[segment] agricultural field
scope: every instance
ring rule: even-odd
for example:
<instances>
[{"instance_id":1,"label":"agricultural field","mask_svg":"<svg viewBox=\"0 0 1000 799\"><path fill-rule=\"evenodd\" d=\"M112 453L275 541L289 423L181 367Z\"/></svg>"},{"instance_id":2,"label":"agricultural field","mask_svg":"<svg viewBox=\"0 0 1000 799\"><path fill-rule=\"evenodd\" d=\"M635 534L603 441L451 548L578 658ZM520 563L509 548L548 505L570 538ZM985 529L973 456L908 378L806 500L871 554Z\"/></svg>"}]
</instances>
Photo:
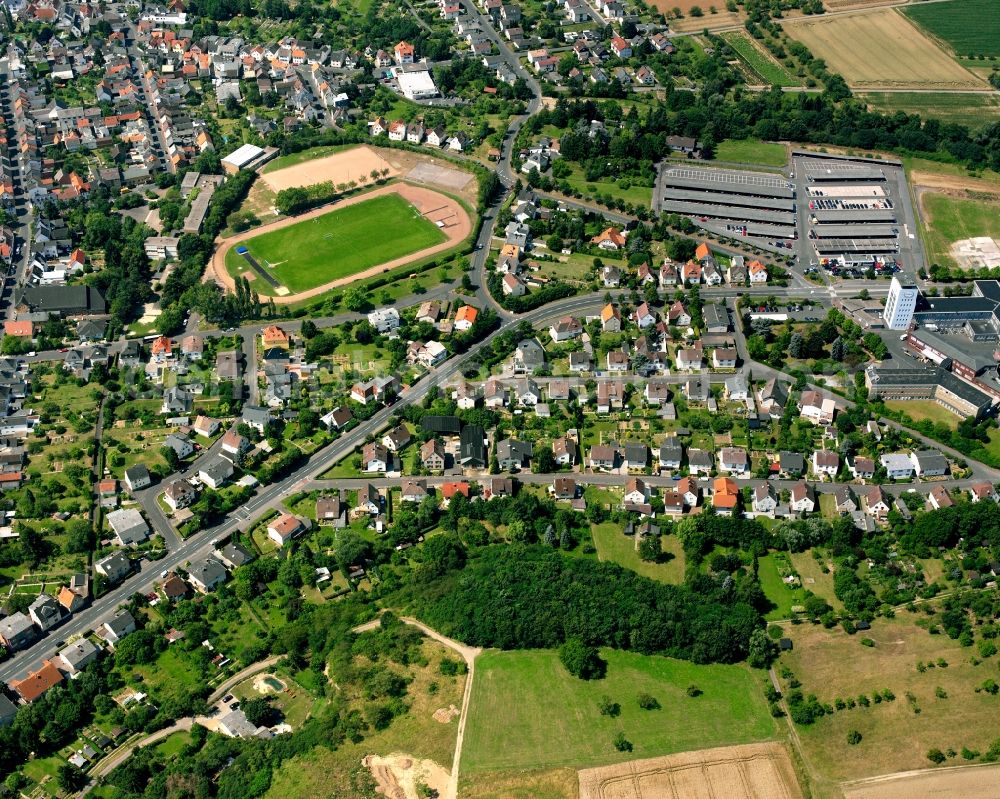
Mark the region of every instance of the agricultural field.
<instances>
[{"instance_id":1,"label":"agricultural field","mask_svg":"<svg viewBox=\"0 0 1000 799\"><path fill-rule=\"evenodd\" d=\"M724 33L722 37L733 49L752 72L759 76L763 83L782 87L803 85L802 80L795 76L771 54L767 52L752 39L745 31Z\"/></svg>"},{"instance_id":2,"label":"agricultural field","mask_svg":"<svg viewBox=\"0 0 1000 799\"><path fill-rule=\"evenodd\" d=\"M960 750L964 747L984 753L998 736L996 721L1000 696L975 690L988 679L996 677L996 657L979 660L977 648L967 648L943 634L933 635L917 625L915 616L904 612L895 619L874 619L871 630L850 636L839 628L828 629L810 624L785 626L785 633L793 642L794 650L782 654L774 669L781 674L787 668L801 684L803 694L815 694L821 703L833 705L838 698L845 700L889 688L896 700L840 710L817 719L812 725L796 725L806 759L822 778L835 781L931 767L925 753L932 748ZM857 730L863 738L856 746L847 742L848 733ZM970 762L960 757L950 762L955 765ZM873 647L861 645L864 638L872 639ZM788 691L788 679L783 679L783 690Z\"/></svg>"},{"instance_id":3,"label":"agricultural field","mask_svg":"<svg viewBox=\"0 0 1000 799\"><path fill-rule=\"evenodd\" d=\"M720 142L715 148L715 160L722 161L777 167L783 167L788 161L788 155L785 146L777 143L765 142L755 139L736 140L730 139Z\"/></svg>"},{"instance_id":4,"label":"agricultural field","mask_svg":"<svg viewBox=\"0 0 1000 799\"><path fill-rule=\"evenodd\" d=\"M988 89L987 84L962 67L946 52L925 35L903 15L891 8L868 13L786 24L785 29L789 35L805 44L817 58L824 59L831 71L840 73L851 88L864 89L894 88L935 89Z\"/></svg>"},{"instance_id":5,"label":"agricultural field","mask_svg":"<svg viewBox=\"0 0 1000 799\"><path fill-rule=\"evenodd\" d=\"M951 265L956 263L950 253L951 246L957 241L974 237L986 236L1000 239L1000 200L992 202L976 199L962 199L943 194L927 192L920 199L923 212L923 233L928 262Z\"/></svg>"},{"instance_id":6,"label":"agricultural field","mask_svg":"<svg viewBox=\"0 0 1000 799\"><path fill-rule=\"evenodd\" d=\"M397 194L386 194L323 215L252 237L244 243L250 254L281 283L294 292L302 292L331 281L351 275L443 242L447 238L434 224L421 216L415 207ZM226 255L226 267L232 275L242 274L249 266L234 246ZM394 235L386 237L383 232L391 229Z\"/></svg>"},{"instance_id":7,"label":"agricultural field","mask_svg":"<svg viewBox=\"0 0 1000 799\"><path fill-rule=\"evenodd\" d=\"M744 666L706 665L603 648L601 653L608 663L605 679L584 682L568 674L554 651L485 652L478 658L462 758L463 774L499 769L544 769L562 766L594 766L710 746L763 740L775 737L777 729L764 700L762 679ZM600 715L599 704L605 696L620 704L620 716ZM642 691L651 694L662 707L643 711L636 700ZM619 731L635 746L632 752L617 752L612 742ZM696 685L703 693L689 697L688 686Z\"/></svg>"},{"instance_id":8,"label":"agricultural field","mask_svg":"<svg viewBox=\"0 0 1000 799\"><path fill-rule=\"evenodd\" d=\"M945 92L869 92L859 96L875 110L890 114L901 112L909 114L918 114L923 118L938 119L945 122L964 125L969 128L975 130L1000 119L1000 98L993 94L960 94Z\"/></svg>"},{"instance_id":9,"label":"agricultural field","mask_svg":"<svg viewBox=\"0 0 1000 799\"><path fill-rule=\"evenodd\" d=\"M944 41L960 55L971 55L1000 56L1000 18L995 0L950 0L950 2L918 4L906 8L904 13L922 28L936 38Z\"/></svg>"}]
</instances>

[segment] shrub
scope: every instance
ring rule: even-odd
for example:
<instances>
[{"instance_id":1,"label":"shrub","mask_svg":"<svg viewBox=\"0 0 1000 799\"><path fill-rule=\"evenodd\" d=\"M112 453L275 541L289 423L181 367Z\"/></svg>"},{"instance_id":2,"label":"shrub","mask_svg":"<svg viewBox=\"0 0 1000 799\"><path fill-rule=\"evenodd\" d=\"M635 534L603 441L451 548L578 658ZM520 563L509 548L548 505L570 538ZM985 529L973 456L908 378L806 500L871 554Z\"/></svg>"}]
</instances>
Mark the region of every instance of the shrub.
<instances>
[{"instance_id":1,"label":"shrub","mask_svg":"<svg viewBox=\"0 0 1000 799\"><path fill-rule=\"evenodd\" d=\"M619 703L615 702L609 697L605 695L602 698L599 705L601 715L614 718L619 716L621 712L621 708Z\"/></svg>"},{"instance_id":2,"label":"shrub","mask_svg":"<svg viewBox=\"0 0 1000 799\"><path fill-rule=\"evenodd\" d=\"M944 762L946 758L945 754L939 748L933 748L928 751L926 756L928 760L935 764L939 764Z\"/></svg>"},{"instance_id":3,"label":"shrub","mask_svg":"<svg viewBox=\"0 0 1000 799\"><path fill-rule=\"evenodd\" d=\"M688 696L694 698L700 696L703 692L697 685L692 684L687 687L686 692Z\"/></svg>"},{"instance_id":4,"label":"shrub","mask_svg":"<svg viewBox=\"0 0 1000 799\"><path fill-rule=\"evenodd\" d=\"M634 749L632 743L628 741L623 732L619 732L614 738L613 743L616 750L620 752L630 752Z\"/></svg>"},{"instance_id":5,"label":"shrub","mask_svg":"<svg viewBox=\"0 0 1000 799\"><path fill-rule=\"evenodd\" d=\"M856 745L861 742L862 736L860 732L856 730L852 730L847 736L847 742L851 745Z\"/></svg>"},{"instance_id":6,"label":"shrub","mask_svg":"<svg viewBox=\"0 0 1000 799\"><path fill-rule=\"evenodd\" d=\"M660 709L661 706L657 699L648 693L640 693L638 696L638 703L641 709L650 710Z\"/></svg>"},{"instance_id":7,"label":"shrub","mask_svg":"<svg viewBox=\"0 0 1000 799\"><path fill-rule=\"evenodd\" d=\"M871 648L875 646L874 640L869 638L863 638L860 642L862 646Z\"/></svg>"}]
</instances>

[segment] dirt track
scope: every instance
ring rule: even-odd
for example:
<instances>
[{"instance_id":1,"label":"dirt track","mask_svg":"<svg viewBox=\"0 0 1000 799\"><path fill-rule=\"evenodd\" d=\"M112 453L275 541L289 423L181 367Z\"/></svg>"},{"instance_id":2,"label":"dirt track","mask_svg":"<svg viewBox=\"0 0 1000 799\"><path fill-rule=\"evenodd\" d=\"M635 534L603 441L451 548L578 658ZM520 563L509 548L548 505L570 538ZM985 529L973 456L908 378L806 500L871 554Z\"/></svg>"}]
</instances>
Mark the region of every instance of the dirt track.
<instances>
[{"instance_id":1,"label":"dirt track","mask_svg":"<svg viewBox=\"0 0 1000 799\"><path fill-rule=\"evenodd\" d=\"M994 799L998 793L997 786L1000 781L1000 765L970 766L893 774L841 785L845 799L912 799L916 797L933 797L937 799Z\"/></svg>"},{"instance_id":2,"label":"dirt track","mask_svg":"<svg viewBox=\"0 0 1000 799\"><path fill-rule=\"evenodd\" d=\"M449 250L465 239L472 232L472 219L459 202L445 195L427 188L398 182L322 207L300 216L285 219L218 241L212 260L209 274L221 285L231 292L235 289L235 278L229 274L225 264L226 255L232 246L266 232L289 226L384 194L397 193L412 204L432 221L446 220L446 226L442 230L447 237L446 241L400 258L371 267L361 272L331 281L299 293L273 297L275 304L290 304L316 296L332 289L371 277L437 253Z\"/></svg>"},{"instance_id":3,"label":"dirt track","mask_svg":"<svg viewBox=\"0 0 1000 799\"><path fill-rule=\"evenodd\" d=\"M801 799L802 795L787 750L779 743L763 743L701 750L579 771L579 799L724 799Z\"/></svg>"},{"instance_id":4,"label":"dirt track","mask_svg":"<svg viewBox=\"0 0 1000 799\"><path fill-rule=\"evenodd\" d=\"M276 192L287 188L308 186L327 181L335 185L353 180L368 181L372 170L389 170L389 176L396 176L400 172L377 152L366 146L358 146L349 150L310 160L277 170L263 173L260 179Z\"/></svg>"}]
</instances>

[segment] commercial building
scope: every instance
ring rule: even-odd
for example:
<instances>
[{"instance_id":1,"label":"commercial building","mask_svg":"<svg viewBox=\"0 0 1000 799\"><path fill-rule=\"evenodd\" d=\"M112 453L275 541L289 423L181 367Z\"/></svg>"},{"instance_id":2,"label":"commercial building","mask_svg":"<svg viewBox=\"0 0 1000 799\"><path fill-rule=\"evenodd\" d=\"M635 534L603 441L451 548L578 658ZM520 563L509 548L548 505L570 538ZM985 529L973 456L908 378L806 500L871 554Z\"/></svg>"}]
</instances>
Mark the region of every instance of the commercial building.
<instances>
[{"instance_id":1,"label":"commercial building","mask_svg":"<svg viewBox=\"0 0 1000 799\"><path fill-rule=\"evenodd\" d=\"M883 315L886 328L894 330L908 330L912 321L919 293L916 285L912 280L905 278L901 280L899 275L893 275Z\"/></svg>"},{"instance_id":2,"label":"commercial building","mask_svg":"<svg viewBox=\"0 0 1000 799\"><path fill-rule=\"evenodd\" d=\"M989 411L994 403L993 397L954 374L942 368L883 369L872 365L865 370L865 380L870 398L885 400L933 400L959 416L979 419Z\"/></svg>"},{"instance_id":3,"label":"commercial building","mask_svg":"<svg viewBox=\"0 0 1000 799\"><path fill-rule=\"evenodd\" d=\"M278 154L278 149L271 147L263 148L250 144L245 144L223 158L221 162L224 169L228 174L234 174L245 169L255 169L272 159Z\"/></svg>"}]
</instances>

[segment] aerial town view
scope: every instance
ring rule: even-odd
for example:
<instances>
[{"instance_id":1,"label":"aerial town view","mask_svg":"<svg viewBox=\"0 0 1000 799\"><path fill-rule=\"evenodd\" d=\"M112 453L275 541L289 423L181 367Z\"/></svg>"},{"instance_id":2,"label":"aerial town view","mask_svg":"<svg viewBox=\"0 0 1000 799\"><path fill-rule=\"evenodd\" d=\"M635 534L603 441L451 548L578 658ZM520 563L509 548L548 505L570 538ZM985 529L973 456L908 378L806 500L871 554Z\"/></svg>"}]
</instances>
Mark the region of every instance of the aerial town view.
<instances>
[{"instance_id":1,"label":"aerial town view","mask_svg":"<svg viewBox=\"0 0 1000 799\"><path fill-rule=\"evenodd\" d=\"M0 799L997 799L1000 774L1000 0L0 0Z\"/></svg>"}]
</instances>

